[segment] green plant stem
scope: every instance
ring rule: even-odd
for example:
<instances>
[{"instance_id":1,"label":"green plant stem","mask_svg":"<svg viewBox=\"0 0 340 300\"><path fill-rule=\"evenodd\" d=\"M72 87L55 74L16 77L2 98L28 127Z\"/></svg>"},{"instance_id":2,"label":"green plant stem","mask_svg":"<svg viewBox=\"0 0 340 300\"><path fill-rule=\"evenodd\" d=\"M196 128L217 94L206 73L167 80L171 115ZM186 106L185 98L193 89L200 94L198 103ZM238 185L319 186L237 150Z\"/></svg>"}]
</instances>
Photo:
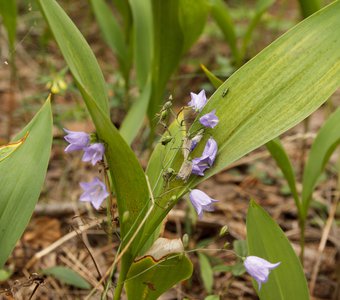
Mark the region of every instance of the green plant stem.
<instances>
[{"instance_id":1,"label":"green plant stem","mask_svg":"<svg viewBox=\"0 0 340 300\"><path fill-rule=\"evenodd\" d=\"M114 208L113 210L113 199L110 181L108 172L106 170L106 164L104 161L103 174L104 172L105 184L109 191L109 196L107 199L107 215L108 235L108 242L110 243L112 242L113 230Z\"/></svg>"},{"instance_id":2,"label":"green plant stem","mask_svg":"<svg viewBox=\"0 0 340 300\"><path fill-rule=\"evenodd\" d=\"M15 110L16 102L15 92L16 84L16 80L17 72L15 62L15 50L10 47L10 86L9 95L8 116L7 137L8 140L10 140L12 134L13 122L13 111Z\"/></svg>"},{"instance_id":3,"label":"green plant stem","mask_svg":"<svg viewBox=\"0 0 340 300\"><path fill-rule=\"evenodd\" d=\"M302 267L304 264L304 257L305 239L305 218L303 216L299 216L299 220L300 234L300 252L299 256Z\"/></svg>"},{"instance_id":4,"label":"green plant stem","mask_svg":"<svg viewBox=\"0 0 340 300\"><path fill-rule=\"evenodd\" d=\"M306 143L306 141L305 137L309 130L310 124L310 119L308 116L303 122L303 131L304 137L302 138L300 147L301 147L300 157L299 174L299 179L301 183L303 179L304 168L305 164Z\"/></svg>"},{"instance_id":5,"label":"green plant stem","mask_svg":"<svg viewBox=\"0 0 340 300\"><path fill-rule=\"evenodd\" d=\"M129 92L130 87L130 83L129 76L126 76L124 79L125 83L124 81L124 97L123 101L124 103L124 107L127 113L130 107Z\"/></svg>"},{"instance_id":6,"label":"green plant stem","mask_svg":"<svg viewBox=\"0 0 340 300\"><path fill-rule=\"evenodd\" d=\"M121 263L121 267L117 284L114 292L114 296L113 300L119 300L121 299L121 295L124 285L124 283L131 265L132 261L131 255L130 257L128 253L123 256L123 259Z\"/></svg>"}]
</instances>

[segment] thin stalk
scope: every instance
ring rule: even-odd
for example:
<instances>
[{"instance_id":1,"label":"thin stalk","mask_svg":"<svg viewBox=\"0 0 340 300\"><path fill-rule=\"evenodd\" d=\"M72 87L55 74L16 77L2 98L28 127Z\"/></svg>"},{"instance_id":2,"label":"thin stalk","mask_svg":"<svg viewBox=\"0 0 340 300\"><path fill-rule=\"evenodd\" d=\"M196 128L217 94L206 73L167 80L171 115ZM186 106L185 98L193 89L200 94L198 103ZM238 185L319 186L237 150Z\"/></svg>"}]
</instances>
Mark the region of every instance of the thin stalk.
<instances>
[{"instance_id":1,"label":"thin stalk","mask_svg":"<svg viewBox=\"0 0 340 300\"><path fill-rule=\"evenodd\" d=\"M305 240L305 218L302 216L299 217L300 236L300 252L299 256L302 267L304 264L304 258Z\"/></svg>"},{"instance_id":2,"label":"thin stalk","mask_svg":"<svg viewBox=\"0 0 340 300\"><path fill-rule=\"evenodd\" d=\"M131 263L121 263L121 268L118 279L117 285L114 292L114 296L113 300L117 300L121 299L121 295L124 285L127 274L130 268Z\"/></svg>"},{"instance_id":3,"label":"thin stalk","mask_svg":"<svg viewBox=\"0 0 340 300\"><path fill-rule=\"evenodd\" d=\"M130 87L130 82L129 75L125 76L124 77L124 97L123 101L124 103L124 107L126 111L127 113L130 107L129 91Z\"/></svg>"},{"instance_id":4,"label":"thin stalk","mask_svg":"<svg viewBox=\"0 0 340 300\"><path fill-rule=\"evenodd\" d=\"M15 92L16 82L16 73L15 57L15 53L14 49L12 49L10 55L10 81L9 102L7 115L8 119L7 134L7 138L9 141L12 133L13 117L13 111L15 110L16 102Z\"/></svg>"},{"instance_id":5,"label":"thin stalk","mask_svg":"<svg viewBox=\"0 0 340 300\"><path fill-rule=\"evenodd\" d=\"M108 188L109 192L109 196L107 199L107 217L108 233L109 243L113 242L112 241L113 231L113 222L114 214L113 199L110 181L108 175L108 173L106 169L106 165L104 161L103 166L103 170L105 181L106 187Z\"/></svg>"},{"instance_id":6,"label":"thin stalk","mask_svg":"<svg viewBox=\"0 0 340 300\"><path fill-rule=\"evenodd\" d=\"M305 163L306 144L306 140L305 138L306 137L302 138L300 147L301 147L300 151L300 156L299 173L299 178L300 182L302 182ZM308 116L303 122L303 133L305 137L307 133L308 133L310 125L310 119Z\"/></svg>"}]
</instances>

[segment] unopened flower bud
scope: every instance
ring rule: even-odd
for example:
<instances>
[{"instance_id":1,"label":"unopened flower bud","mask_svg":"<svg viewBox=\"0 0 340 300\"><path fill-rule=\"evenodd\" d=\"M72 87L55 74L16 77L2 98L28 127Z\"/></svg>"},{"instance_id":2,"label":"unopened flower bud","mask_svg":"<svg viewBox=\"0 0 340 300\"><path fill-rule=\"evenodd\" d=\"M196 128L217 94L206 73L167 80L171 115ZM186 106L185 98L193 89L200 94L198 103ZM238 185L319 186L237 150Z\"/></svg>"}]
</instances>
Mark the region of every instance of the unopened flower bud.
<instances>
[{"instance_id":1,"label":"unopened flower bud","mask_svg":"<svg viewBox=\"0 0 340 300\"><path fill-rule=\"evenodd\" d=\"M182 240L184 248L187 248L189 244L189 238L188 234L184 234L182 238Z\"/></svg>"},{"instance_id":2,"label":"unopened flower bud","mask_svg":"<svg viewBox=\"0 0 340 300\"><path fill-rule=\"evenodd\" d=\"M229 225L225 225L220 229L219 236L221 237L227 234L229 229L228 226Z\"/></svg>"}]
</instances>

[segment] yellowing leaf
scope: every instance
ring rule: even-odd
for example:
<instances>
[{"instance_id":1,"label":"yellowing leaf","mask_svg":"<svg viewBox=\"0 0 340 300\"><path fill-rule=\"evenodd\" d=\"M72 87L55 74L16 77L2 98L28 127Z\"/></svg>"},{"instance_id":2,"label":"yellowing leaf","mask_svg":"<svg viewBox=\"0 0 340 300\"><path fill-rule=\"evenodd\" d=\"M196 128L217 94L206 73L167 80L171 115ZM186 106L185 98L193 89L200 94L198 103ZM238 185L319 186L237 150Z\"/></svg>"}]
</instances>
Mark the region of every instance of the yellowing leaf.
<instances>
[{"instance_id":1,"label":"yellowing leaf","mask_svg":"<svg viewBox=\"0 0 340 300\"><path fill-rule=\"evenodd\" d=\"M29 133L30 132L27 132L24 137L19 140L15 142L11 143L1 146L0 147L0 162L5 159L9 156L19 147L23 144L27 137Z\"/></svg>"}]
</instances>

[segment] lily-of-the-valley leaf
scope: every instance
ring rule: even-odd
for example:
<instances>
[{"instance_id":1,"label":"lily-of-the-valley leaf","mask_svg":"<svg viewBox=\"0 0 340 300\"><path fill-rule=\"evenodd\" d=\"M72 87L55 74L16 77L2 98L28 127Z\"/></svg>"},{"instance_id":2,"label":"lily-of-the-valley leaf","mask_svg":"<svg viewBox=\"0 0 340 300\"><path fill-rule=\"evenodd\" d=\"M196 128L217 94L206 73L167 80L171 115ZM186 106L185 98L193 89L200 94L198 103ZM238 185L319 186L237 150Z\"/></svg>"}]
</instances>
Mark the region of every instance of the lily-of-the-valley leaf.
<instances>
[{"instance_id":1,"label":"lily-of-the-valley leaf","mask_svg":"<svg viewBox=\"0 0 340 300\"><path fill-rule=\"evenodd\" d=\"M45 177L49 160L52 142L52 117L50 100L48 99L44 105L31 121L14 139L14 141L21 141L18 147L8 156L0 162L0 174L2 174L0 182L0 243L1 247L0 254L0 269L2 268L20 236L21 236L28 223L40 194Z\"/></svg>"},{"instance_id":2,"label":"lily-of-the-valley leaf","mask_svg":"<svg viewBox=\"0 0 340 300\"><path fill-rule=\"evenodd\" d=\"M249 255L260 257L274 263L280 262L279 266L269 274L268 282L263 283L260 291L257 285L254 285L261 300L309 300L309 294L306 279L300 262L288 240L284 233L271 217L258 205L252 200L249 205L247 216L247 239Z\"/></svg>"}]
</instances>

